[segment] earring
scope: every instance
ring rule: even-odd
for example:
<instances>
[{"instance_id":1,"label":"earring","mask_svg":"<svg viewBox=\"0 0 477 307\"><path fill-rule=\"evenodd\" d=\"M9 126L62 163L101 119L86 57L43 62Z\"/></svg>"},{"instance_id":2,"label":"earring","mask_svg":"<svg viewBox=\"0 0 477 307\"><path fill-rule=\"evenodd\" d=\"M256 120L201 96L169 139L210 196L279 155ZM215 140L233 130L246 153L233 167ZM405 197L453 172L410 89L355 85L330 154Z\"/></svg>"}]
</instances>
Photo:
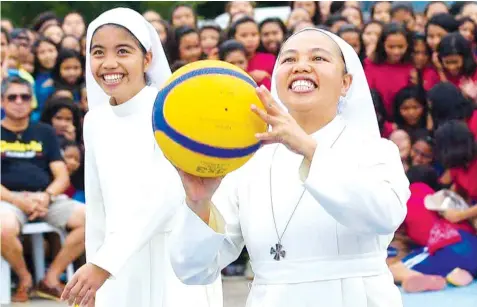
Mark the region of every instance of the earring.
<instances>
[{"instance_id":1,"label":"earring","mask_svg":"<svg viewBox=\"0 0 477 307\"><path fill-rule=\"evenodd\" d=\"M346 101L346 96L341 96L340 95L338 104L337 109L337 114L341 114L343 112L346 105L347 99Z\"/></svg>"}]
</instances>

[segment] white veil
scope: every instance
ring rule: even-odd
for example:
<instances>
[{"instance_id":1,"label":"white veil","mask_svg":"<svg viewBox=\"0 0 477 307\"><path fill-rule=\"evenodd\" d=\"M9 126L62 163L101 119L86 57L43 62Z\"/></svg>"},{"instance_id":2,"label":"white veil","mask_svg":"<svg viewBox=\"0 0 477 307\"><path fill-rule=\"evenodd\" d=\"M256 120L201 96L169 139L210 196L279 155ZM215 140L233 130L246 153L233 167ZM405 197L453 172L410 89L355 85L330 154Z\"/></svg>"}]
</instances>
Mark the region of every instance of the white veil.
<instances>
[{"instance_id":1,"label":"white veil","mask_svg":"<svg viewBox=\"0 0 477 307\"><path fill-rule=\"evenodd\" d=\"M347 72L353 76L352 84L345 97L340 99L338 109L338 113L345 119L347 126L355 131L359 131L372 137L381 138L380 133L373 103L369 88L363 68L359 58L354 49L347 43L339 37L327 31L314 28L306 28L290 36L292 37L304 31L318 31L327 35L336 42L344 56ZM280 100L276 88L276 72L277 60L272 78L271 93L275 100L286 110L285 106Z\"/></svg>"},{"instance_id":2,"label":"white veil","mask_svg":"<svg viewBox=\"0 0 477 307\"><path fill-rule=\"evenodd\" d=\"M117 8L107 11L102 14L89 24L87 32L86 57L86 84L88 99L88 105L89 109L108 102L109 98L105 92L101 88L94 78L91 71L90 51L92 36L99 27L106 24L113 24L120 25L128 29L139 41L146 50L152 52L152 61L146 72L151 86L153 86L159 89L171 75L171 71L157 32L151 24L141 15L135 11L127 8Z\"/></svg>"}]
</instances>

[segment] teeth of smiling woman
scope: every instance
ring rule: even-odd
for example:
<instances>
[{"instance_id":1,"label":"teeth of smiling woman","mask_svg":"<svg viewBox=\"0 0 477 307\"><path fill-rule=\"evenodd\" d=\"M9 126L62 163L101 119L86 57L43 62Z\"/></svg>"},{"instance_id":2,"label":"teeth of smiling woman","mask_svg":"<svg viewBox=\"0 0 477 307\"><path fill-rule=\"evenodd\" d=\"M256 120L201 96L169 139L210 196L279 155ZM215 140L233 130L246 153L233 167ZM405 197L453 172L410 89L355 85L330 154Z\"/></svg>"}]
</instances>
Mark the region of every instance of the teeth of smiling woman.
<instances>
[{"instance_id":1,"label":"teeth of smiling woman","mask_svg":"<svg viewBox=\"0 0 477 307\"><path fill-rule=\"evenodd\" d=\"M103 79L109 84L114 84L118 83L122 80L123 76L122 74L111 74L109 75L103 75Z\"/></svg>"},{"instance_id":2,"label":"teeth of smiling woman","mask_svg":"<svg viewBox=\"0 0 477 307\"><path fill-rule=\"evenodd\" d=\"M308 92L312 90L316 87L312 81L306 80L297 80L292 83L291 88L294 92Z\"/></svg>"}]
</instances>

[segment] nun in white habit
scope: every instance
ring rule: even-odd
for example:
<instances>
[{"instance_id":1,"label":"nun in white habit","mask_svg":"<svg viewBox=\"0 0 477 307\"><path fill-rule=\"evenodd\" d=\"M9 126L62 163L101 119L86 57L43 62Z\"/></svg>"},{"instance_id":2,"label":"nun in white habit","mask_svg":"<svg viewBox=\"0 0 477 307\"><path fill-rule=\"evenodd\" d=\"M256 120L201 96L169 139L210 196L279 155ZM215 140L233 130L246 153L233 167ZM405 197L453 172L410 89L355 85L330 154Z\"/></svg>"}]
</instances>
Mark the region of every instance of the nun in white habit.
<instances>
[{"instance_id":1,"label":"nun in white habit","mask_svg":"<svg viewBox=\"0 0 477 307\"><path fill-rule=\"evenodd\" d=\"M175 275L170 264L169 252L170 234L173 224L173 218L184 199L184 193L179 176L174 168L165 158L155 142L152 129L152 110L159 88L171 74L169 66L156 31L141 15L130 9L118 8L103 13L89 25L87 33L86 74L89 109L84 122L84 136L86 151L85 181L86 187L86 250L87 264L78 270L61 297L66 300L87 306L108 307L183 307L190 306L209 307L222 306L221 282L219 276L210 286L185 286Z\"/></svg>"},{"instance_id":2,"label":"nun in white habit","mask_svg":"<svg viewBox=\"0 0 477 307\"><path fill-rule=\"evenodd\" d=\"M271 125L271 131L256 136L265 143L274 143L262 147L246 165L224 180L216 192L221 180L199 178L180 172L187 197L181 213L182 217L174 229L171 255L173 270L183 282L193 285L208 284L214 281L222 269L238 257L244 245L247 246L255 276L247 302L247 307L321 307L402 307L400 293L386 264L387 248L396 230L406 216L406 203L410 194L397 147L388 140L381 139L370 93L360 61L354 50L340 38L326 31L311 28L303 30L292 36L284 44L277 60L272 81L273 97L266 89L258 88L257 92L265 106L267 112L251 109Z\"/></svg>"}]
</instances>

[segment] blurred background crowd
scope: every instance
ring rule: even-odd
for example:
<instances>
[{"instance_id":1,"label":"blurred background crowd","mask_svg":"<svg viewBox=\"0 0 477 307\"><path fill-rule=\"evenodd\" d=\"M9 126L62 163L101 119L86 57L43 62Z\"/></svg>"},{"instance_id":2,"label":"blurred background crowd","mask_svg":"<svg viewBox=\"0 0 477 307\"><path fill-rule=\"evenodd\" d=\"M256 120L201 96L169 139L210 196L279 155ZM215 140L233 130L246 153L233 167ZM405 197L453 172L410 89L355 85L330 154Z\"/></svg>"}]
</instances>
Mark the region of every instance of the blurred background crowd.
<instances>
[{"instance_id":1,"label":"blurred background crowd","mask_svg":"<svg viewBox=\"0 0 477 307\"><path fill-rule=\"evenodd\" d=\"M1 19L2 117L1 153L2 167L2 257L21 252L27 261L10 265L18 277L14 301L27 301L33 288L27 238L17 239L22 224L40 219L68 229L70 241L61 248L49 237L46 258L50 266L45 278L37 287L45 294L56 298L61 291L64 267L73 260L81 264L84 245L84 235L71 239L72 232L84 228L84 191L82 121L88 110L88 99L84 80L87 24L95 17L107 9L117 6L126 6L138 10L154 26L166 52L170 67L174 71L189 63L205 59L216 59L231 63L243 69L258 83L270 88L274 64L281 45L290 35L306 27L316 27L333 32L349 43L360 57L369 83L382 136L396 143L399 148L403 165L411 184L412 196L408 203L408 215L389 249L389 264L397 283L404 283L416 276L429 276L443 280L441 290L446 283L462 286L468 285L477 274L477 164L477 3L436 1L404 2L376 1L367 2L339 1L255 2L251 1L199 2L156 4L148 2L62 2L56 6L50 3L3 2ZM223 275L253 275L247 264L247 255L245 250L243 256L223 271ZM5 215L3 209L6 205L15 207L29 219L13 223L20 215ZM47 203L43 211L36 204ZM68 217L75 211L76 220Z\"/></svg>"}]
</instances>

